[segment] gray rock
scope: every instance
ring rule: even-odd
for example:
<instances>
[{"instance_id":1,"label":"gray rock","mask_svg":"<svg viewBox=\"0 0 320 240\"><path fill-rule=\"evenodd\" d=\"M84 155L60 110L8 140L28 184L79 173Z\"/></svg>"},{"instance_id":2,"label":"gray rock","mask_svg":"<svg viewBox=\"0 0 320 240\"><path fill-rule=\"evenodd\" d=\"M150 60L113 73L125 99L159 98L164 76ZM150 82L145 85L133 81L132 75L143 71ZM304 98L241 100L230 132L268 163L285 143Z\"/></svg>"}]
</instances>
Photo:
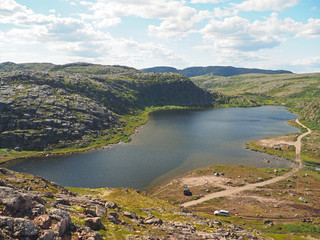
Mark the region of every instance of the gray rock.
<instances>
[{"instance_id":1,"label":"gray rock","mask_svg":"<svg viewBox=\"0 0 320 240\"><path fill-rule=\"evenodd\" d=\"M14 222L14 218L10 217L0 216L0 229L6 229L8 231L13 232Z\"/></svg>"},{"instance_id":2,"label":"gray rock","mask_svg":"<svg viewBox=\"0 0 320 240\"><path fill-rule=\"evenodd\" d=\"M154 224L159 225L163 224L163 221L160 219L153 216L152 217L146 218L144 222L147 224Z\"/></svg>"},{"instance_id":3,"label":"gray rock","mask_svg":"<svg viewBox=\"0 0 320 240\"><path fill-rule=\"evenodd\" d=\"M81 227L77 228L76 234L78 235L79 239L89 239L98 240L102 240L102 237L100 233L92 231L89 227Z\"/></svg>"},{"instance_id":4,"label":"gray rock","mask_svg":"<svg viewBox=\"0 0 320 240\"><path fill-rule=\"evenodd\" d=\"M109 209L114 209L118 208L117 204L113 202L106 202L105 207Z\"/></svg>"},{"instance_id":5,"label":"gray rock","mask_svg":"<svg viewBox=\"0 0 320 240\"><path fill-rule=\"evenodd\" d=\"M36 226L34 223L29 220L22 218L15 218L14 221L14 236L19 238L22 239L28 237L35 237L39 235L40 231L40 227Z\"/></svg>"},{"instance_id":6,"label":"gray rock","mask_svg":"<svg viewBox=\"0 0 320 240\"><path fill-rule=\"evenodd\" d=\"M117 213L113 212L109 212L108 215L108 217L107 217L109 221L113 223L118 224L120 223L119 216Z\"/></svg>"},{"instance_id":7,"label":"gray rock","mask_svg":"<svg viewBox=\"0 0 320 240\"><path fill-rule=\"evenodd\" d=\"M136 213L127 211L126 211L122 213L123 215L131 219L137 219L137 217Z\"/></svg>"},{"instance_id":8,"label":"gray rock","mask_svg":"<svg viewBox=\"0 0 320 240\"><path fill-rule=\"evenodd\" d=\"M107 209L105 207L98 205L96 205L96 209L95 212L96 216L100 217L106 214L107 213Z\"/></svg>"},{"instance_id":9,"label":"gray rock","mask_svg":"<svg viewBox=\"0 0 320 240\"><path fill-rule=\"evenodd\" d=\"M55 240L59 239L58 233L51 231L47 231L38 239L43 240Z\"/></svg>"},{"instance_id":10,"label":"gray rock","mask_svg":"<svg viewBox=\"0 0 320 240\"><path fill-rule=\"evenodd\" d=\"M7 187L0 187L0 200L5 207L4 212L12 216L18 216L16 217L22 216L25 214L24 213L32 208L32 201L31 199L32 195L30 194L25 194L15 191L11 188Z\"/></svg>"},{"instance_id":11,"label":"gray rock","mask_svg":"<svg viewBox=\"0 0 320 240\"><path fill-rule=\"evenodd\" d=\"M96 213L97 212L91 209L88 208L83 210L83 214L87 215L85 216L97 217Z\"/></svg>"},{"instance_id":12,"label":"gray rock","mask_svg":"<svg viewBox=\"0 0 320 240\"><path fill-rule=\"evenodd\" d=\"M85 221L85 226L86 226L92 229L93 230L97 230L101 229L103 225L102 224L101 219L100 217L96 217L94 218L87 218Z\"/></svg>"},{"instance_id":13,"label":"gray rock","mask_svg":"<svg viewBox=\"0 0 320 240\"><path fill-rule=\"evenodd\" d=\"M51 225L51 219L49 215L42 215L40 216L35 219L34 220L33 222L38 226L43 229L49 229L49 228Z\"/></svg>"},{"instance_id":14,"label":"gray rock","mask_svg":"<svg viewBox=\"0 0 320 240\"><path fill-rule=\"evenodd\" d=\"M304 203L308 203L308 202L305 198L301 197L300 196L299 200Z\"/></svg>"},{"instance_id":15,"label":"gray rock","mask_svg":"<svg viewBox=\"0 0 320 240\"><path fill-rule=\"evenodd\" d=\"M47 211L50 217L57 220L58 222L58 223L54 229L58 231L59 232L59 236L62 236L66 234L70 231L70 228L72 223L70 215L67 212L60 209L49 209Z\"/></svg>"}]
</instances>

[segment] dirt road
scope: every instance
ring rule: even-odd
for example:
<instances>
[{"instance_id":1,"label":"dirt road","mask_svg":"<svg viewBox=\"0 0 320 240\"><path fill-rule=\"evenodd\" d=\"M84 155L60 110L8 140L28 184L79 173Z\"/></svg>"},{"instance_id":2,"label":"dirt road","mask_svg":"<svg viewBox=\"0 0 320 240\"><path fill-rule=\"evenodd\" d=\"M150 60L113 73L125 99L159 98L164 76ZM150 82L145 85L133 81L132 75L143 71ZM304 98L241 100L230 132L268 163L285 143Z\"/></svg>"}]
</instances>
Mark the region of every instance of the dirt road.
<instances>
[{"instance_id":1,"label":"dirt road","mask_svg":"<svg viewBox=\"0 0 320 240\"><path fill-rule=\"evenodd\" d=\"M296 155L295 164L291 171L281 176L262 182L252 184L248 184L244 186L238 187L229 188L223 191L212 193L205 196L197 200L190 201L183 204L181 205L184 207L189 207L206 201L210 200L214 198L230 196L246 190L252 190L256 188L257 187L266 186L264 185L272 184L287 178L293 175L299 171L303 166L302 164L300 152L301 152L301 144L302 146L301 139L303 138L312 132L311 130L302 124L300 122L297 118L296 122L303 127L307 129L307 132L304 133L298 136L297 140L294 142L288 142L285 144L294 145L296 150L295 151Z\"/></svg>"}]
</instances>

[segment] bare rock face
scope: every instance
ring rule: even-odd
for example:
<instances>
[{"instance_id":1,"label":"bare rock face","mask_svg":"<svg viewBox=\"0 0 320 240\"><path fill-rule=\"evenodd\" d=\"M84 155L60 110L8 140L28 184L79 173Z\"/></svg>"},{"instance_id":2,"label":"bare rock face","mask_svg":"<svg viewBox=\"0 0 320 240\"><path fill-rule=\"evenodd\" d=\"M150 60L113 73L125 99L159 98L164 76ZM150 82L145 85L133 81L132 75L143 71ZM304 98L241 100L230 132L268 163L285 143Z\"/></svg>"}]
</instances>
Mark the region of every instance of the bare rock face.
<instances>
[{"instance_id":1,"label":"bare rock face","mask_svg":"<svg viewBox=\"0 0 320 240\"><path fill-rule=\"evenodd\" d=\"M74 142L86 136L97 136L102 134L102 131L118 124L118 117L99 103L93 100L77 94L73 94L67 91L47 85L36 85L37 81L34 77L30 77L35 83L28 86L22 83L18 85L14 83L12 83L14 76L9 77L4 81L0 74L0 79L2 79L2 88L0 98L0 144L2 147L19 150L41 150L53 144L67 144L68 141ZM25 76L29 76L27 72Z\"/></svg>"}]
</instances>

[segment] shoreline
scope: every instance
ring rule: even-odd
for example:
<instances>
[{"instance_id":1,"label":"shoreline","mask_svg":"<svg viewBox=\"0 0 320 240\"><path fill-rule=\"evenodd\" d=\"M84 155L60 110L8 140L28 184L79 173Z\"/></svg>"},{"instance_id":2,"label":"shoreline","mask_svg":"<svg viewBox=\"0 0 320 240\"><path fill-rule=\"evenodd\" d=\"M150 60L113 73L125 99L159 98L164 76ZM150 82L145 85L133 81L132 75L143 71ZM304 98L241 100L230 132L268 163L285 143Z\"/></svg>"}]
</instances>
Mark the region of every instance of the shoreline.
<instances>
[{"instance_id":1,"label":"shoreline","mask_svg":"<svg viewBox=\"0 0 320 240\"><path fill-rule=\"evenodd\" d=\"M132 142L131 141L131 137L137 133L138 133L139 129L143 127L147 124L148 124L150 116L148 116L154 112L161 111L173 110L196 109L215 109L215 107L192 107L170 106L162 106L164 107L159 107L147 108L139 114L135 115L131 115L129 116L144 117L144 115L146 115L146 119L141 124L137 126L132 129L130 129L133 133L127 136L128 137L130 138L130 142L124 142L120 140L119 141L119 142L114 143L110 143L106 145L103 146L86 149L81 150L81 149L73 151L68 152L55 153L54 151L56 151L60 149L55 149L50 152L43 153L41 152L34 154L28 155L28 151L23 151L21 152L26 152L23 156L19 156L0 162L0 166L2 166L11 162L11 161L24 160L36 158L41 158L60 157L69 156L75 154L84 154L96 151L99 151L111 148L119 144L128 143ZM61 149L63 150L67 150L68 151L68 147L67 149ZM121 116L125 118L127 116Z\"/></svg>"},{"instance_id":2,"label":"shoreline","mask_svg":"<svg viewBox=\"0 0 320 240\"><path fill-rule=\"evenodd\" d=\"M2 165L11 164L9 163L13 161L25 160L35 158L47 158L60 157L69 156L75 154L84 154L96 151L99 151L112 148L119 144L122 144L126 142L121 142L109 144L105 146L97 147L89 149L87 149L83 151L73 151L66 153L45 153L23 157L16 158L6 162L0 163L0 167ZM165 108L157 109L153 109L152 111L148 110L140 114L140 116L146 114L147 120L142 124L138 126L133 129L134 133L129 136L132 137L140 131L145 125L149 123L150 119L150 114L154 113L152 112L171 110L175 110L198 109L204 109L202 110L211 109L217 109L213 107L209 108L198 107L196 108L169 108L163 107ZM200 168L194 168L196 169L186 171L186 172L178 174L178 175L167 178L163 181L154 184L150 183L149 185L144 188L142 188L143 191L152 192L153 190L161 185L170 183L170 181L174 180L174 179L183 177L191 171L195 171ZM284 156L279 156L272 154L267 154L271 156L283 157ZM265 166L267 167L263 167L263 168L267 168L270 166ZM251 149L247 149L251 151L253 150ZM261 151L260 152L264 153L266 152ZM232 166L237 166L235 165L229 165ZM291 167L293 166L289 166L287 167ZM262 167L258 167L256 168L260 168ZM208 165L207 167L211 166Z\"/></svg>"},{"instance_id":3,"label":"shoreline","mask_svg":"<svg viewBox=\"0 0 320 240\"><path fill-rule=\"evenodd\" d=\"M39 153L28 155L28 151L21 151L26 153L25 154L5 160L5 159L1 161L1 155L0 158L0 166L1 166L15 160L24 160L36 158L58 157L69 156L75 154L87 153L107 149L114 146L118 144L125 143L120 140L115 143L110 143L106 145L98 147L94 147L86 149L86 148L76 150L68 152L53 152L60 149L55 149L51 152L49 151L44 153L43 151L39 151ZM132 117L136 116L137 117L142 117L146 114L146 119L142 123L142 124L137 126L129 130L134 133L127 135L131 140L131 136L137 133L137 130L141 127L147 124L149 120L149 115L153 113L158 111L177 110L185 110L189 109L202 110L211 109L228 108L230 107L224 106L198 107L194 107L172 106L164 106L160 107L153 107L147 108L139 114L135 115L129 115ZM247 106L250 107L274 106L282 106L280 105L261 105L257 106ZM246 108L248 107L236 106L231 106L231 108ZM65 150L68 151L68 147L67 149L61 149L61 151ZM123 118L128 117L126 116L122 116Z\"/></svg>"}]
</instances>

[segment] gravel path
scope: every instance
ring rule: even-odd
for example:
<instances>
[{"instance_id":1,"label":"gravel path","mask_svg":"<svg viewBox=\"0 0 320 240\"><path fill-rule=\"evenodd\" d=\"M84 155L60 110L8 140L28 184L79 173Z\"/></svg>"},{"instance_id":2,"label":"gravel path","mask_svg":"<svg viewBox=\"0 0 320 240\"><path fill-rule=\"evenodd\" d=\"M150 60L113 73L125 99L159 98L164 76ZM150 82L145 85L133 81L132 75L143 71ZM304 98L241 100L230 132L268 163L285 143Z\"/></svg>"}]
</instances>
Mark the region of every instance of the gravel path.
<instances>
[{"instance_id":1,"label":"gravel path","mask_svg":"<svg viewBox=\"0 0 320 240\"><path fill-rule=\"evenodd\" d=\"M293 167L291 171L281 176L273 178L269 180L262 182L252 184L248 184L244 186L231 188L226 190L209 194L197 200L190 201L183 204L181 205L184 207L188 207L199 204L212 199L214 198L230 196L246 190L252 190L256 188L257 187L259 187L267 185L272 184L285 179L293 175L299 171L303 166L301 159L301 155L300 155L302 143L301 144L301 139L303 138L312 132L311 130L302 124L300 122L297 118L296 122L303 127L307 129L307 132L303 133L304 134L299 135L296 141L291 143L291 144L295 146L296 152L295 150L296 156L295 163L296 163Z\"/></svg>"}]
</instances>

